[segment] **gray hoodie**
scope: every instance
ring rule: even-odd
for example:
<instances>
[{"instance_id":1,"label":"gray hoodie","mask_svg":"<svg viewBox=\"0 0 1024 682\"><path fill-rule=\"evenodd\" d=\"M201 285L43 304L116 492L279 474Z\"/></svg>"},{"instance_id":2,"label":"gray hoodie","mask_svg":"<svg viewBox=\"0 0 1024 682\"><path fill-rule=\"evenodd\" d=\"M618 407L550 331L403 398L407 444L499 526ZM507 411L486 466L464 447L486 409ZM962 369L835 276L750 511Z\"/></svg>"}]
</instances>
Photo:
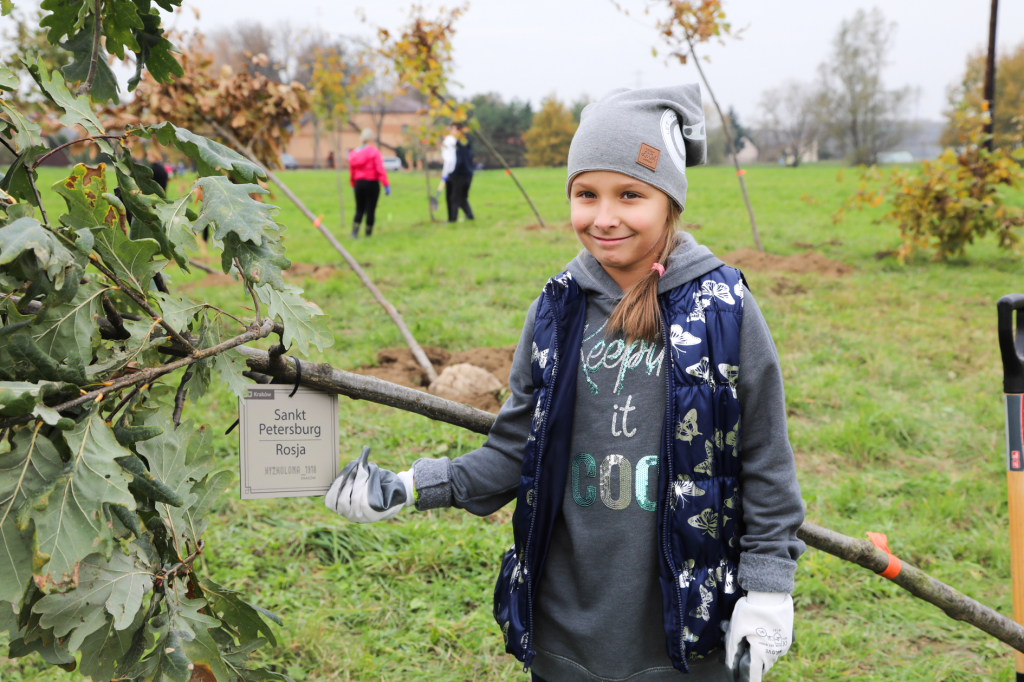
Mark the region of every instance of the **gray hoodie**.
<instances>
[{"instance_id":1,"label":"gray hoodie","mask_svg":"<svg viewBox=\"0 0 1024 682\"><path fill-rule=\"evenodd\" d=\"M652 501L657 499L657 462L664 410L664 349L657 343L638 365L622 368L617 335L604 335L604 324L623 293L593 256L584 249L567 267L587 295L587 323L577 377L570 474L567 480L562 515L556 523L537 601L534 671L547 680L659 682L679 678L665 651L656 553L656 523ZM737 388L741 409L741 489L745 526L738 580L744 590L792 593L796 561L806 546L795 535L805 515L787 431L781 371L769 330L750 292L746 293L740 337L740 372ZM536 301L529 310L510 375L510 393L483 447L456 459L418 460L413 467L419 510L452 505L482 516L492 513L516 497L525 442L530 430L532 390L531 353ZM680 233L682 244L674 250L659 284L659 294L709 272L723 263L686 233ZM692 680L724 680L724 666L715 659L692 664Z\"/></svg>"}]
</instances>

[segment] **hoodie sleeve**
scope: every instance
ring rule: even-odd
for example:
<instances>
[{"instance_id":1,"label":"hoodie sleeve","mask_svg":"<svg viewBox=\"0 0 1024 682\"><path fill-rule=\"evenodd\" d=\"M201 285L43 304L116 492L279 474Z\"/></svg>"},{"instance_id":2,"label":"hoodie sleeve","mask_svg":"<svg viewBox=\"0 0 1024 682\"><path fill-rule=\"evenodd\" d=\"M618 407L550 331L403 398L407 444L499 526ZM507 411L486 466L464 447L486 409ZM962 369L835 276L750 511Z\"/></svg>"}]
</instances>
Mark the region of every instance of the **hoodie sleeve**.
<instances>
[{"instance_id":1,"label":"hoodie sleeve","mask_svg":"<svg viewBox=\"0 0 1024 682\"><path fill-rule=\"evenodd\" d=\"M354 161L354 156L355 150L350 150L348 154L348 162L350 178L350 186L354 187L355 183L354 172L355 174Z\"/></svg>"},{"instance_id":2,"label":"hoodie sleeve","mask_svg":"<svg viewBox=\"0 0 1024 682\"><path fill-rule=\"evenodd\" d=\"M741 411L741 443L742 470L740 475L745 534L740 540L742 553L738 573L738 581L745 590L782 593L793 593L797 559L807 547L796 535L804 519L804 507L788 433L784 391L779 357L766 322L752 295L747 289L740 335L740 368L737 388Z\"/></svg>"},{"instance_id":3,"label":"hoodie sleeve","mask_svg":"<svg viewBox=\"0 0 1024 682\"><path fill-rule=\"evenodd\" d=\"M456 141L454 137L450 135L443 140L442 149L442 158L443 164L441 172L442 177L448 177L454 171L457 159L456 150Z\"/></svg>"},{"instance_id":4,"label":"hoodie sleeve","mask_svg":"<svg viewBox=\"0 0 1024 682\"><path fill-rule=\"evenodd\" d=\"M514 499L517 494L525 445L530 432L532 413L533 388L531 360L532 339L537 300L530 307L512 365L509 382L511 395L503 405L482 447L451 461L447 458L417 460L412 467L417 500L416 508L421 511L433 508L452 507L464 509L478 516L485 516L493 513Z\"/></svg>"}]
</instances>

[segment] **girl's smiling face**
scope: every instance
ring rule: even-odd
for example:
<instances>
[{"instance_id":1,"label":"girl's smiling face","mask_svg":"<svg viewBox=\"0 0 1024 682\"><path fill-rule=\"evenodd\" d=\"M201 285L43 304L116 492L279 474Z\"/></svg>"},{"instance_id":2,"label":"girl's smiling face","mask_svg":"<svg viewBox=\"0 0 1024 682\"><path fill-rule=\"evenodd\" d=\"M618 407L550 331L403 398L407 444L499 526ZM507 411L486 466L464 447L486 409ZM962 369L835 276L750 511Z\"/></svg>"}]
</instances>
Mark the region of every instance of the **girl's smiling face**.
<instances>
[{"instance_id":1,"label":"girl's smiling face","mask_svg":"<svg viewBox=\"0 0 1024 682\"><path fill-rule=\"evenodd\" d=\"M580 174L573 180L570 193L571 222L580 242L598 261L623 291L647 274L659 256L667 230L671 201L665 193L637 179L612 171L589 171Z\"/></svg>"}]
</instances>

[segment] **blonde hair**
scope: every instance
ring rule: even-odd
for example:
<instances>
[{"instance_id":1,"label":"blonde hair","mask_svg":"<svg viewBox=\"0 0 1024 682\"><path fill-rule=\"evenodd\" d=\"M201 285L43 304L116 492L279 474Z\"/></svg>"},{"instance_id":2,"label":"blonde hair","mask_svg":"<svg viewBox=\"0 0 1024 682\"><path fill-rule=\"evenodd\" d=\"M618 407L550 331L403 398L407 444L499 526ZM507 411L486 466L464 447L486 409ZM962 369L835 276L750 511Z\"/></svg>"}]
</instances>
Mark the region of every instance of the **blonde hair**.
<instances>
[{"instance_id":1,"label":"blonde hair","mask_svg":"<svg viewBox=\"0 0 1024 682\"><path fill-rule=\"evenodd\" d=\"M627 290L609 318L607 333L612 334L621 330L628 342L639 340L654 342L661 334L661 318L657 291L660 274L653 269ZM670 255L679 242L676 231L676 224L682 212L681 207L674 201L670 200L669 212L666 222L664 243L657 262L666 267Z\"/></svg>"},{"instance_id":2,"label":"blonde hair","mask_svg":"<svg viewBox=\"0 0 1024 682\"><path fill-rule=\"evenodd\" d=\"M369 128L364 128L360 134L360 140L361 144L365 144L375 138L375 134L373 130Z\"/></svg>"}]
</instances>

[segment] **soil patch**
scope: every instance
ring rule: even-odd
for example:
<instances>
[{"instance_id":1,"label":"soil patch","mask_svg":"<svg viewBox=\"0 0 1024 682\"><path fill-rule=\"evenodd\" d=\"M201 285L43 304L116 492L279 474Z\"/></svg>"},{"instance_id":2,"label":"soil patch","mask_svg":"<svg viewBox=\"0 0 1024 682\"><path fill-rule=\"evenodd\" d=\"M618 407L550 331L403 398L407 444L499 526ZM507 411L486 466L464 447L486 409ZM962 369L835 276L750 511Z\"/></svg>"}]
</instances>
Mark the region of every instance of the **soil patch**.
<instances>
[{"instance_id":1,"label":"soil patch","mask_svg":"<svg viewBox=\"0 0 1024 682\"><path fill-rule=\"evenodd\" d=\"M495 347L485 347L451 353L443 349L427 346L422 349L440 376L446 368L466 364L472 365L491 373L500 385L499 389L480 393L455 395L447 394L442 396L497 414L505 397L504 393L507 389L515 346ZM377 358L378 364L351 370L355 373L373 377L421 390L428 390L426 376L407 347L379 350Z\"/></svg>"},{"instance_id":2,"label":"soil patch","mask_svg":"<svg viewBox=\"0 0 1024 682\"><path fill-rule=\"evenodd\" d=\"M325 282L335 274L336 270L333 266L327 265L316 265L293 262L290 268L284 271L284 276L291 279L310 278L320 282Z\"/></svg>"},{"instance_id":3,"label":"soil patch","mask_svg":"<svg viewBox=\"0 0 1024 682\"><path fill-rule=\"evenodd\" d=\"M836 277L844 276L853 272L853 267L826 257L814 251L809 251L785 257L762 252L749 248L745 248L721 256L721 260L731 266L750 271L780 271L801 274L810 273Z\"/></svg>"}]
</instances>

